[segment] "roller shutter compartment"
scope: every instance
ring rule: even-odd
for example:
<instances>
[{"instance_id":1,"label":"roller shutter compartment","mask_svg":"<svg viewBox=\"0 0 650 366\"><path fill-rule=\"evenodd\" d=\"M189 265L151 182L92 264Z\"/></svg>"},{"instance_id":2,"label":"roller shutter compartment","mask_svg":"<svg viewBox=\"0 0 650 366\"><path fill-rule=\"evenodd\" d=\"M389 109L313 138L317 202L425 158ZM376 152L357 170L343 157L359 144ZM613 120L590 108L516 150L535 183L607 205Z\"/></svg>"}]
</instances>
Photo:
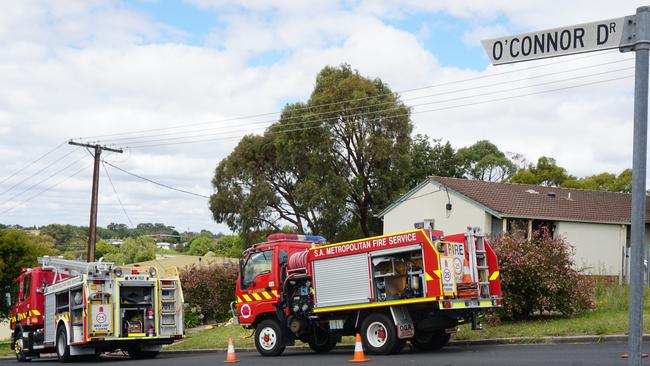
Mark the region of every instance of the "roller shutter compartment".
<instances>
[{"instance_id":1,"label":"roller shutter compartment","mask_svg":"<svg viewBox=\"0 0 650 366\"><path fill-rule=\"evenodd\" d=\"M318 260L313 262L314 280L316 300L316 307L325 307L364 303L368 303L371 296L368 262L368 256L366 252L358 254Z\"/></svg>"}]
</instances>

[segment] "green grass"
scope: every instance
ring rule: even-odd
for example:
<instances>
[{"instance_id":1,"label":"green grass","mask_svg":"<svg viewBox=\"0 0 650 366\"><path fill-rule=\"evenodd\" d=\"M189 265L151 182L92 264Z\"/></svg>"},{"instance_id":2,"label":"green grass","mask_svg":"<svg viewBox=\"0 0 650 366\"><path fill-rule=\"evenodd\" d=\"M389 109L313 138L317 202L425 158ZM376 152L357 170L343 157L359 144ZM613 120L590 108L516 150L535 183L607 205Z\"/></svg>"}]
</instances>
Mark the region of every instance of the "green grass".
<instances>
[{"instance_id":1,"label":"green grass","mask_svg":"<svg viewBox=\"0 0 650 366\"><path fill-rule=\"evenodd\" d=\"M554 316L540 316L524 321L505 321L495 324L484 324L483 331L472 331L470 325L463 325L452 339L462 340L504 338L515 337L526 337L539 338L553 336L602 335L624 334L627 330L628 314L629 287L625 286L598 284L594 295L596 309L572 317ZM254 347L254 339L249 335L253 332L237 326L227 327L217 327L201 332L190 335L181 342L167 347L174 350L189 349L226 348L228 337L232 337L236 348ZM650 289L646 288L645 295L644 312L650 312ZM644 323L644 329L650 328L650 318L645 318ZM344 343L353 343L353 337L344 337Z\"/></svg>"},{"instance_id":2,"label":"green grass","mask_svg":"<svg viewBox=\"0 0 650 366\"><path fill-rule=\"evenodd\" d=\"M10 348L10 343L8 342L0 342L0 356L4 356L13 355L14 353Z\"/></svg>"}]
</instances>

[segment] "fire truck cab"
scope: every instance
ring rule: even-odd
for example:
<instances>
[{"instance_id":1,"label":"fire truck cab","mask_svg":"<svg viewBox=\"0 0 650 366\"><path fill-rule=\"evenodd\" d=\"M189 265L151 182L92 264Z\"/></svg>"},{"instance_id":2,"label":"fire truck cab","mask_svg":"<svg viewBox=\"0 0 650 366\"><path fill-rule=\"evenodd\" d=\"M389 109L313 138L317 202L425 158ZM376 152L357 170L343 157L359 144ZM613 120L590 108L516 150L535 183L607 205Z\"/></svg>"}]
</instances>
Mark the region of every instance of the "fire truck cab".
<instances>
[{"instance_id":1,"label":"fire truck cab","mask_svg":"<svg viewBox=\"0 0 650 366\"><path fill-rule=\"evenodd\" d=\"M82 262L49 257L38 258L41 267L25 268L17 279L18 297L10 312L10 327L13 331L12 347L19 362L39 357L43 353L56 353L60 362L67 362L74 356L97 357L100 353L119 349L126 350L132 358L155 357L163 345L171 343L183 336L183 297L178 274L175 269L161 273L154 267L119 266L101 261L95 262ZM10 303L10 295L6 293L6 299Z\"/></svg>"},{"instance_id":2,"label":"fire truck cab","mask_svg":"<svg viewBox=\"0 0 650 366\"><path fill-rule=\"evenodd\" d=\"M329 352L345 336L360 333L365 351L376 354L398 353L408 340L416 349L429 350L442 348L461 324L471 323L473 329L482 329L478 319L482 311L501 306L502 296L496 255L479 230L469 228L466 233L444 237L440 231L417 230L327 245L322 237L287 234L271 234L266 242L254 245L245 252L241 261L235 300L230 304L234 319L243 326L255 330L255 342L258 352L266 356L279 355L297 340L307 343L315 352Z\"/></svg>"}]
</instances>

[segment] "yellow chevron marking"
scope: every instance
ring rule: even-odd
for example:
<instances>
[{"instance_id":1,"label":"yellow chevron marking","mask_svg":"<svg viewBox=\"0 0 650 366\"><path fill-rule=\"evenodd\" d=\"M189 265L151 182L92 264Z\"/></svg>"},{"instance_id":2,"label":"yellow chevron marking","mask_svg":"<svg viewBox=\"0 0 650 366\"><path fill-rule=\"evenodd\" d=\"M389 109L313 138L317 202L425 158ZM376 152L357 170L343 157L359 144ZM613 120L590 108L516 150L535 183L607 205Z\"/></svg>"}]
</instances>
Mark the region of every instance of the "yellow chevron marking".
<instances>
[{"instance_id":1,"label":"yellow chevron marking","mask_svg":"<svg viewBox=\"0 0 650 366\"><path fill-rule=\"evenodd\" d=\"M236 302L238 303L242 303L242 301L240 297L238 295L236 298Z\"/></svg>"},{"instance_id":2,"label":"yellow chevron marking","mask_svg":"<svg viewBox=\"0 0 650 366\"><path fill-rule=\"evenodd\" d=\"M261 295L260 297L258 293L252 293L252 296L256 299L254 300L259 300L257 301L261 300Z\"/></svg>"},{"instance_id":3,"label":"yellow chevron marking","mask_svg":"<svg viewBox=\"0 0 650 366\"><path fill-rule=\"evenodd\" d=\"M425 272L426 281L433 281L433 277L427 272Z\"/></svg>"},{"instance_id":4,"label":"yellow chevron marking","mask_svg":"<svg viewBox=\"0 0 650 366\"><path fill-rule=\"evenodd\" d=\"M242 296L246 302L248 302L252 301L251 296L250 298L247 294L243 294Z\"/></svg>"},{"instance_id":5,"label":"yellow chevron marking","mask_svg":"<svg viewBox=\"0 0 650 366\"><path fill-rule=\"evenodd\" d=\"M438 270L431 271L439 278L441 278L441 272L439 268Z\"/></svg>"},{"instance_id":6,"label":"yellow chevron marking","mask_svg":"<svg viewBox=\"0 0 650 366\"><path fill-rule=\"evenodd\" d=\"M264 291L263 293L262 291L262 296L263 294L264 298L268 300L272 298L272 297L268 292Z\"/></svg>"},{"instance_id":7,"label":"yellow chevron marking","mask_svg":"<svg viewBox=\"0 0 650 366\"><path fill-rule=\"evenodd\" d=\"M489 278L490 281L492 281L496 280L499 276L499 271L494 271L496 272L493 272L491 276Z\"/></svg>"},{"instance_id":8,"label":"yellow chevron marking","mask_svg":"<svg viewBox=\"0 0 650 366\"><path fill-rule=\"evenodd\" d=\"M276 295L274 296L279 297L277 290L272 290L273 295Z\"/></svg>"},{"instance_id":9,"label":"yellow chevron marking","mask_svg":"<svg viewBox=\"0 0 650 366\"><path fill-rule=\"evenodd\" d=\"M32 310L32 312L35 316L39 316L41 315L40 311L36 310Z\"/></svg>"}]
</instances>

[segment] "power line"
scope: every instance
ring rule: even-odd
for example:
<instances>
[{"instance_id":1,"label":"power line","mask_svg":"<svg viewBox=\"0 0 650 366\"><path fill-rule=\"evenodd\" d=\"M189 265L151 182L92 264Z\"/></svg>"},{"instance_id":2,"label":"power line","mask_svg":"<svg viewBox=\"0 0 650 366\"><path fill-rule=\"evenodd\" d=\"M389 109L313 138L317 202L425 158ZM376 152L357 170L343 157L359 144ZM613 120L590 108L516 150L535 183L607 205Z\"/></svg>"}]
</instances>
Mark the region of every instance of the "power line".
<instances>
[{"instance_id":1,"label":"power line","mask_svg":"<svg viewBox=\"0 0 650 366\"><path fill-rule=\"evenodd\" d=\"M603 75L617 72L631 70L633 67L619 69L568 78L529 85L518 87L464 96L415 104L408 106L412 108L428 105L445 103L460 100L465 100L469 98L473 98L525 89L542 86L560 83L568 81ZM154 142L171 141L187 138L191 138L213 136L221 135L225 133L234 132L238 132L240 126L231 126L238 129L233 131L218 132L207 134L202 133L194 135L137 141L132 142L130 147L138 147L138 145L146 144ZM387 108L381 110L373 110L345 116L351 118L363 117L364 116L381 112L391 112L399 109L399 107ZM311 122L307 121L300 121L298 122L283 123L282 126L285 127L295 125L299 125ZM336 115L335 117L325 118L324 121L339 118ZM320 113L322 114L333 114L338 112L336 110L331 112ZM309 117L312 117L319 114L313 114ZM256 129L268 127L262 126ZM387 104L382 103L377 105ZM369 105L368 108L374 105Z\"/></svg>"},{"instance_id":2,"label":"power line","mask_svg":"<svg viewBox=\"0 0 650 366\"><path fill-rule=\"evenodd\" d=\"M181 189L173 187L163 183L158 182L142 176L127 171L117 166L106 161L102 160L102 162L114 168L134 177L138 178L165 188L195 196L209 199L210 197L205 195L196 193Z\"/></svg>"},{"instance_id":3,"label":"power line","mask_svg":"<svg viewBox=\"0 0 650 366\"><path fill-rule=\"evenodd\" d=\"M552 92L566 90L586 86L615 81L621 80L633 77L634 76L629 76L619 77L591 82L575 85L517 95L474 102L432 109L410 112L410 114L416 114L426 113L460 108L495 102L525 97L533 95L544 94ZM129 146L127 149L135 149L156 147L173 145L199 143L240 138L246 135L237 134L239 135L225 137L183 141L144 145ZM316 122L322 122L315 126L268 132L270 134L292 132L320 128L323 120L313 121ZM391 117L395 117L408 116L409 114L396 114ZM311 122L303 122L307 123Z\"/></svg>"},{"instance_id":4,"label":"power line","mask_svg":"<svg viewBox=\"0 0 650 366\"><path fill-rule=\"evenodd\" d=\"M0 192L0 196L1 196L8 192L12 190L16 187L48 169L64 159L73 153L77 151L77 149L74 149L60 157L50 164L42 168L31 175L21 180L2 192Z\"/></svg>"},{"instance_id":5,"label":"power line","mask_svg":"<svg viewBox=\"0 0 650 366\"><path fill-rule=\"evenodd\" d=\"M71 175L60 181L40 191L34 195L19 203L4 210L4 211L0 212L0 215L4 214L26 203L48 191L52 190L52 189L68 180L82 172L83 170L88 168L90 166L85 166L80 169Z\"/></svg>"},{"instance_id":6,"label":"power line","mask_svg":"<svg viewBox=\"0 0 650 366\"><path fill-rule=\"evenodd\" d=\"M567 73L623 62L631 61L632 58L631 58L575 68L554 72L530 76L530 77L509 80L454 90L435 93L403 99L403 102L429 98L431 97L458 93L508 84ZM118 143L122 144L132 140L131 144L142 142L136 140L164 136L175 136L167 140L196 136L183 136L191 133L203 132L211 130L236 129L246 126L251 126L263 124L269 124L277 121L277 119L266 120L241 124L234 126L222 126L207 128L200 130L194 130L135 136L108 140L114 143ZM330 111L311 113L310 117L346 111L347 112L390 104L394 101L387 101L378 103ZM579 76L552 82L553 83L598 75L625 70L632 69L633 67L606 71L594 74ZM302 114L297 116L290 116L284 119L286 121L294 120L302 117ZM534 84L527 87L533 87L547 84ZM157 141L163 141L162 140L150 140L146 142ZM202 133L198 136L205 136ZM515 90L522 88L516 88Z\"/></svg>"},{"instance_id":7,"label":"power line","mask_svg":"<svg viewBox=\"0 0 650 366\"><path fill-rule=\"evenodd\" d=\"M106 175L112 187L118 201L123 211L131 226L132 227L134 227L133 223L130 217L126 211L124 206L117 191L104 162L102 159L102 166L104 169Z\"/></svg>"},{"instance_id":8,"label":"power line","mask_svg":"<svg viewBox=\"0 0 650 366\"><path fill-rule=\"evenodd\" d=\"M7 199L7 201L11 201L38 186L39 186L47 181L71 167L84 158L85 157L81 157L48 176L47 178L43 179L27 188L19 193L18 193Z\"/></svg>"},{"instance_id":9,"label":"power line","mask_svg":"<svg viewBox=\"0 0 650 366\"><path fill-rule=\"evenodd\" d=\"M60 148L65 145L67 141L64 141L64 142L56 146L52 149L48 151L36 159L29 163L25 166L16 171L12 174L6 177L0 181L0 185L33 165L47 156Z\"/></svg>"},{"instance_id":10,"label":"power line","mask_svg":"<svg viewBox=\"0 0 650 366\"><path fill-rule=\"evenodd\" d=\"M548 63L496 73L489 74L429 85L421 87L401 90L393 92L367 97L355 98L346 100L327 103L299 108L296 110L305 109L310 109L342 104L354 101L359 101L393 94L413 92L448 85L489 78L518 72L531 70L575 61L577 60L595 57L613 53L615 51L606 51L608 52L594 53L585 55ZM275 111L237 117L228 118L215 121L211 121L183 124L174 126L159 128L146 129L102 135L87 136L79 139L88 139L128 135L146 132L171 130L189 127L199 126L248 119L280 114L283 111Z\"/></svg>"}]
</instances>

